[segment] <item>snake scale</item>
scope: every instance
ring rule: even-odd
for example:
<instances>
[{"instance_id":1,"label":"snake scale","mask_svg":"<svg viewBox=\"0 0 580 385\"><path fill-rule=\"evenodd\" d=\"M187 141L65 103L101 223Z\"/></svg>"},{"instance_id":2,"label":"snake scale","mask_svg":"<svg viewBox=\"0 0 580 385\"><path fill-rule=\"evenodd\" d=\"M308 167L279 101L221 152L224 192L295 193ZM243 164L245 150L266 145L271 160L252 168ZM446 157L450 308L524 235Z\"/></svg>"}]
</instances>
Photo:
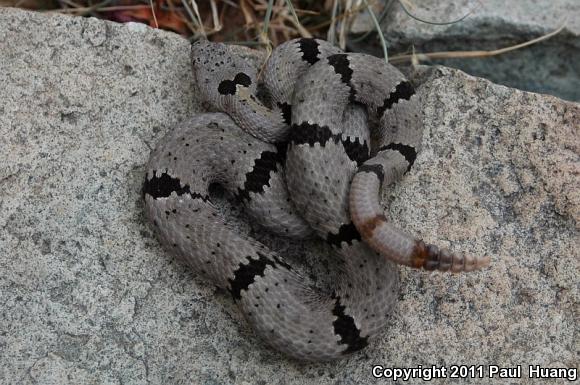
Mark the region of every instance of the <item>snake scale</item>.
<instances>
[{"instance_id":1,"label":"snake scale","mask_svg":"<svg viewBox=\"0 0 580 385\"><path fill-rule=\"evenodd\" d=\"M419 99L412 86L396 68L373 56L343 52L323 40L297 39L282 44L274 50L264 67L259 80L256 68L223 44L200 41L192 44L191 58L194 74L201 98L213 112L199 114L170 131L152 152L143 189L147 216L160 240L167 248L217 285L229 291L258 335L271 346L295 358L312 361L329 360L365 348L370 337L383 327L396 302L398 286L397 264L440 271L471 271L487 265L490 259L464 256L426 244L391 225L384 215L380 203L380 189L399 178L411 168L421 145L422 133ZM332 291L321 290L276 253L257 241L239 234L210 200L209 185L218 183L239 200L253 220L276 234L299 239L317 236L332 246L338 273L332 280Z\"/></svg>"}]
</instances>

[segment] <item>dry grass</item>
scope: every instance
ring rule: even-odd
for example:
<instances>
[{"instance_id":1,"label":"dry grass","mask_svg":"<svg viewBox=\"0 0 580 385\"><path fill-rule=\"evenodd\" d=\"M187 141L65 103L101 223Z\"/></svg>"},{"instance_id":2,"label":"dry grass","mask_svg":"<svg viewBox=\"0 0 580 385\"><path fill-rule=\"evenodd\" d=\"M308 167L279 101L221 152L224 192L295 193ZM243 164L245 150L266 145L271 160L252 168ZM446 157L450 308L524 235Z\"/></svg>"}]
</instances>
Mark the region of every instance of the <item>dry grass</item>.
<instances>
[{"instance_id":1,"label":"dry grass","mask_svg":"<svg viewBox=\"0 0 580 385\"><path fill-rule=\"evenodd\" d=\"M560 33L566 26L566 20L556 30L534 39L522 43L493 50L454 51L446 51L427 53L415 53L408 55L398 55L390 58L389 62L394 63L399 63L407 61L410 61L417 65L421 61L456 58L485 58L499 55L533 45L546 40Z\"/></svg>"},{"instance_id":2,"label":"dry grass","mask_svg":"<svg viewBox=\"0 0 580 385\"><path fill-rule=\"evenodd\" d=\"M132 21L145 23L153 27L173 31L193 40L202 37L206 37L214 41L233 42L247 45L261 45L268 50L282 42L297 37L317 37L326 39L344 49L349 39L359 40L371 38L370 32L353 39L350 35L352 23L357 14L366 10L370 15L383 48L385 60L395 63L409 61L416 63L426 60L456 58L480 58L498 55L543 41L563 31L565 23L555 31L540 37L517 45L489 51L464 51L417 53L409 55L399 55L387 58L387 44L379 26L392 8L393 4L398 2L402 10L410 17L422 22L438 25L458 23L470 16L481 4L476 0L476 6L460 18L449 21L436 21L421 19L414 15L415 0L214 0L11 0L0 0L0 6L14 6L50 12L57 12L81 16L92 16L120 22Z\"/></svg>"}]
</instances>

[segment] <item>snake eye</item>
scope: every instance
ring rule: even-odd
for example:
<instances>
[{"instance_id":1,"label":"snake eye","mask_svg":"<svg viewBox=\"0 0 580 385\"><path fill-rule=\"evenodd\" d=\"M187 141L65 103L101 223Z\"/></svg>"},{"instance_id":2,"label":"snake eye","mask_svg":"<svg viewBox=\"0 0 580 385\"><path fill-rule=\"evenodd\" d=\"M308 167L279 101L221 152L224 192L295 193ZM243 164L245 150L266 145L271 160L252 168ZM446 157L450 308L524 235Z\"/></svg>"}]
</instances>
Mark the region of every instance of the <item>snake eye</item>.
<instances>
[{"instance_id":1,"label":"snake eye","mask_svg":"<svg viewBox=\"0 0 580 385\"><path fill-rule=\"evenodd\" d=\"M243 86L248 87L252 84L252 80L249 76L242 72L236 74L233 81L228 79L221 81L218 87L218 92L223 95L234 95L236 92L236 87L238 84Z\"/></svg>"}]
</instances>

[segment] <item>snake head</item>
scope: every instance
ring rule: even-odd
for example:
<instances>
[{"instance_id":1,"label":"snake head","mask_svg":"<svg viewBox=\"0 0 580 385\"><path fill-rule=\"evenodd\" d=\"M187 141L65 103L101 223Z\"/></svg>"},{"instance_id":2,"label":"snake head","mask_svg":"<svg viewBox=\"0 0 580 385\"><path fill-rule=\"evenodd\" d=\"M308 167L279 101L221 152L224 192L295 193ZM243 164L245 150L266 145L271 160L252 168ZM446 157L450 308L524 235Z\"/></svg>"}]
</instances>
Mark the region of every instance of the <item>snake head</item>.
<instances>
[{"instance_id":1,"label":"snake head","mask_svg":"<svg viewBox=\"0 0 580 385\"><path fill-rule=\"evenodd\" d=\"M239 100L240 94L254 94L256 90L256 69L229 46L222 43L215 43L203 40L192 43L191 50L191 58L193 73L203 100L212 108L223 110L227 111L235 101Z\"/></svg>"}]
</instances>

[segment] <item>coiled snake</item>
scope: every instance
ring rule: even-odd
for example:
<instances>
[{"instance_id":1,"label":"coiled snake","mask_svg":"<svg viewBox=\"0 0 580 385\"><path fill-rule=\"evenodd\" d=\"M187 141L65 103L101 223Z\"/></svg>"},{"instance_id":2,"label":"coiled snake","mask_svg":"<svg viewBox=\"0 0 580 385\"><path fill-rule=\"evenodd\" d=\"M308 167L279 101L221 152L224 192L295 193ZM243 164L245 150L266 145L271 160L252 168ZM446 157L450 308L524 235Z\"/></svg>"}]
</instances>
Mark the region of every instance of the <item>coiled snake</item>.
<instances>
[{"instance_id":1,"label":"coiled snake","mask_svg":"<svg viewBox=\"0 0 580 385\"><path fill-rule=\"evenodd\" d=\"M399 277L395 263L441 271L472 271L488 264L490 259L464 256L423 243L389 224L380 205L380 189L396 180L410 169L420 148L422 136L420 108L413 88L400 72L380 59L369 55L344 53L325 41L297 38L276 48L265 65L259 86L255 67L230 51L226 45L202 41L192 44L192 66L201 97L212 108L223 112L199 114L168 133L151 155L144 188L147 215L163 244L216 284L228 290L258 334L271 346L295 358L306 360L328 360L366 347L369 338L383 326L395 303ZM308 237L313 233L333 246L338 273L329 292L317 288L280 256L257 241L239 235L210 201L208 187L217 182L240 200L251 217L274 233L300 239ZM373 126L376 145L371 151L369 121Z\"/></svg>"}]
</instances>

